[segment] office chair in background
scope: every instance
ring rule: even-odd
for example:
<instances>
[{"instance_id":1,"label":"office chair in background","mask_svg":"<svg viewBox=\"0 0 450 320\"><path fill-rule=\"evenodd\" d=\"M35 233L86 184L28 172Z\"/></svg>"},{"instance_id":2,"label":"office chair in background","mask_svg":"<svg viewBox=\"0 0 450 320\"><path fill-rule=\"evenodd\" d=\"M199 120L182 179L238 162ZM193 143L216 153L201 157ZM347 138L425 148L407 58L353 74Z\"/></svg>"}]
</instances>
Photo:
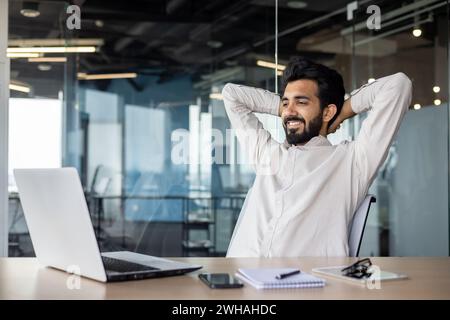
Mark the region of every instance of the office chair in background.
<instances>
[{"instance_id":1,"label":"office chair in background","mask_svg":"<svg viewBox=\"0 0 450 320\"><path fill-rule=\"evenodd\" d=\"M376 202L375 196L369 194L365 198L355 213L350 227L349 238L349 257L358 257L360 249L367 219L369 212L371 203Z\"/></svg>"}]
</instances>

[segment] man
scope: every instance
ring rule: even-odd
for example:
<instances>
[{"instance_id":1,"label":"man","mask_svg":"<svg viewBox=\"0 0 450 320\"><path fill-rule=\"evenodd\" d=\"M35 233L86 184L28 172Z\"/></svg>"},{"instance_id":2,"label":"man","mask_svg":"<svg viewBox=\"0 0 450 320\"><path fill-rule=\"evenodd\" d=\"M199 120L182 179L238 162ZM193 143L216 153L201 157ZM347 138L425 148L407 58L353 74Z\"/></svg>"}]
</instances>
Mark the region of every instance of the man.
<instances>
[{"instance_id":1,"label":"man","mask_svg":"<svg viewBox=\"0 0 450 320\"><path fill-rule=\"evenodd\" d=\"M344 90L342 77L335 71L324 66L299 57L290 61L283 76L282 98L265 90L227 83L222 92L227 113L239 140L256 170L256 176L253 187L247 196L227 252L227 257L288 257L311 256L348 256L348 228L354 213L366 195L379 167L383 162L404 115L410 105L412 88L410 79L402 72L379 79L352 92L350 98L344 102ZM345 141L333 146L326 138L327 134L334 132L344 120L364 111L369 111L356 140L351 142ZM274 114L281 117L287 140L282 144L274 141L255 116L254 112Z\"/></svg>"}]
</instances>

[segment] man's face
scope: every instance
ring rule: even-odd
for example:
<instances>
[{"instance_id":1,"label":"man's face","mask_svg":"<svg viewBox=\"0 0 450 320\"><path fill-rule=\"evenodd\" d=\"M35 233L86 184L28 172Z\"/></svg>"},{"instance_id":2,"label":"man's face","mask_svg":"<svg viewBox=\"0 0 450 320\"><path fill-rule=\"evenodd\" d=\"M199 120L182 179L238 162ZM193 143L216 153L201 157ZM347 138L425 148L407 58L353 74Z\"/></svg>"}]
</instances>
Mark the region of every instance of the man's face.
<instances>
[{"instance_id":1,"label":"man's face","mask_svg":"<svg viewBox=\"0 0 450 320\"><path fill-rule=\"evenodd\" d=\"M322 126L323 121L322 116L322 111L320 107L320 101L318 97L318 87L316 82L312 80L303 79L290 82L287 85L282 100L282 111L281 116L284 129L286 134L286 138L289 144L298 145L304 144L314 137L318 135Z\"/></svg>"}]
</instances>

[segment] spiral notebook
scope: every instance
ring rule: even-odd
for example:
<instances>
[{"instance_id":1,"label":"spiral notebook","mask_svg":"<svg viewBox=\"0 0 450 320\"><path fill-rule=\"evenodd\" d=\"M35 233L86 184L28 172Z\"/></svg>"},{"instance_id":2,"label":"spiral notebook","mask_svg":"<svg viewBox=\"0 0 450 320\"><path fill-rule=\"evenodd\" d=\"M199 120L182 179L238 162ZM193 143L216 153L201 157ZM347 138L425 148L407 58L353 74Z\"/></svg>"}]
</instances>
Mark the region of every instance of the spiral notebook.
<instances>
[{"instance_id":1,"label":"spiral notebook","mask_svg":"<svg viewBox=\"0 0 450 320\"><path fill-rule=\"evenodd\" d=\"M300 288L323 287L326 282L325 280L303 272L283 279L276 279L277 275L287 273L296 270L295 268L260 268L258 269L238 269L236 276L246 282L258 289L294 288Z\"/></svg>"}]
</instances>

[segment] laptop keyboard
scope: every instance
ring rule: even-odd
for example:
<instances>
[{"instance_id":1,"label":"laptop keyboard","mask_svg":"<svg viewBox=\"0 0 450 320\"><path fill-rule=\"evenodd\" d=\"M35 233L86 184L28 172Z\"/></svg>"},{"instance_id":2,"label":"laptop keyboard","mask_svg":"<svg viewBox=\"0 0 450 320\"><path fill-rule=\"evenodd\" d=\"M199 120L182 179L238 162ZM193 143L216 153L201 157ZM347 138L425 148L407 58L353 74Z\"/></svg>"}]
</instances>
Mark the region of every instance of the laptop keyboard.
<instances>
[{"instance_id":1,"label":"laptop keyboard","mask_svg":"<svg viewBox=\"0 0 450 320\"><path fill-rule=\"evenodd\" d=\"M138 272L156 270L160 270L157 268L131 262L123 260L102 256L102 261L103 259L104 266L107 271L111 271L123 273L128 272Z\"/></svg>"}]
</instances>

